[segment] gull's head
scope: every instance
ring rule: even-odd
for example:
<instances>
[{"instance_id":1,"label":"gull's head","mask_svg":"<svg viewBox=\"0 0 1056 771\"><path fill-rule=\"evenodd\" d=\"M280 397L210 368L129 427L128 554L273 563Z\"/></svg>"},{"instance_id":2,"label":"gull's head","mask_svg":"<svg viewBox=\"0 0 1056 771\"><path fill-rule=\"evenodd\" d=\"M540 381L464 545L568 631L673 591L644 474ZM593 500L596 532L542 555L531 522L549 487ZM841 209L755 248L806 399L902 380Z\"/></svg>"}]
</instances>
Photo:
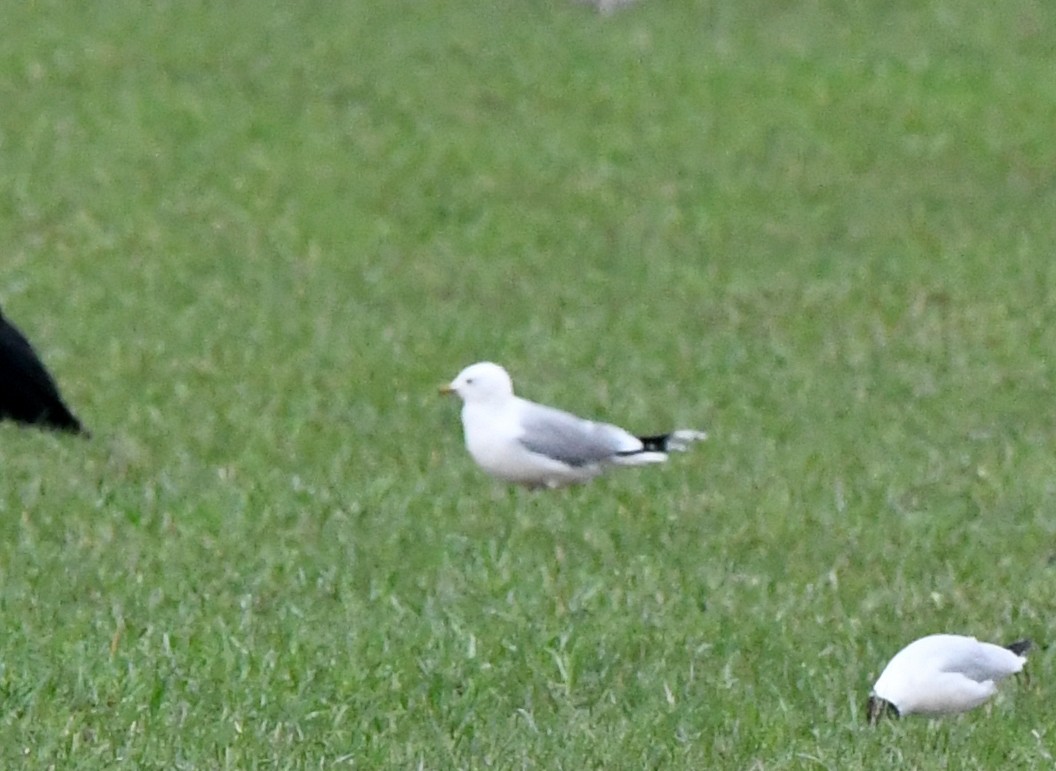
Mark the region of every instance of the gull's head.
<instances>
[{"instance_id":1,"label":"gull's head","mask_svg":"<svg viewBox=\"0 0 1056 771\"><path fill-rule=\"evenodd\" d=\"M504 368L491 362L481 362L466 367L448 385L441 388L441 393L456 393L465 403L479 403L505 400L513 395L513 386L510 376Z\"/></svg>"},{"instance_id":2,"label":"gull's head","mask_svg":"<svg viewBox=\"0 0 1056 771\"><path fill-rule=\"evenodd\" d=\"M898 718L900 714L896 706L889 701L872 693L868 698L866 710L868 715L868 720L871 725L876 725L883 717L888 716Z\"/></svg>"}]
</instances>

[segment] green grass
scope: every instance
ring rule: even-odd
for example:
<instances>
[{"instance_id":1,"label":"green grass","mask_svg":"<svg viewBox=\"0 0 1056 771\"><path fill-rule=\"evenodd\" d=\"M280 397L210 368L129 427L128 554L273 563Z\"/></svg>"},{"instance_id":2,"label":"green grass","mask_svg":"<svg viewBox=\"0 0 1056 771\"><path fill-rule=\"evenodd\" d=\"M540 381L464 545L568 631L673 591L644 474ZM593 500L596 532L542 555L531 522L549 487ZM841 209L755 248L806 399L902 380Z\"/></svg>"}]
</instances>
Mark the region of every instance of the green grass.
<instances>
[{"instance_id":1,"label":"green grass","mask_svg":"<svg viewBox=\"0 0 1056 771\"><path fill-rule=\"evenodd\" d=\"M939 630L994 639L1053 639L1056 300L1055 9L1041 1L736 3L647 0L606 19L565 0L306 3L62 3L44 0L1 7L0 76L0 302L38 347L95 437L87 441L0 426L0 766L7 768L939 768L1052 767L1052 653L1035 652L1030 682L1009 683L992 706L954 719L865 726L863 700L885 661L908 640ZM679 425L707 427L711 441L665 466L614 473L586 487L542 495L502 488L475 469L462 446L456 405L434 395L463 365L486 357L506 364L524 395L648 431Z\"/></svg>"}]
</instances>

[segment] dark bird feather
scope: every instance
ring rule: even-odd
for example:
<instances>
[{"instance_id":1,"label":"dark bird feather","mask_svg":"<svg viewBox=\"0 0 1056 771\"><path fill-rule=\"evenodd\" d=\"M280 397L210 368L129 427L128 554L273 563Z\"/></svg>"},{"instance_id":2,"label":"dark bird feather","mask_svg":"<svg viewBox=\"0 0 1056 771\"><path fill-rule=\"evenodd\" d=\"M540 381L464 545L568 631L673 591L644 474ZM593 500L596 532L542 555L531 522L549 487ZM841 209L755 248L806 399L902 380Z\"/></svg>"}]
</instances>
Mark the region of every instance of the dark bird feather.
<instances>
[{"instance_id":1,"label":"dark bird feather","mask_svg":"<svg viewBox=\"0 0 1056 771\"><path fill-rule=\"evenodd\" d=\"M1009 644L1004 647L1016 654L1022 656L1030 650L1033 646L1032 640L1024 639Z\"/></svg>"},{"instance_id":2,"label":"dark bird feather","mask_svg":"<svg viewBox=\"0 0 1056 771\"><path fill-rule=\"evenodd\" d=\"M0 313L0 418L57 430L86 434L85 429L63 401L55 382L22 332L7 319Z\"/></svg>"}]
</instances>

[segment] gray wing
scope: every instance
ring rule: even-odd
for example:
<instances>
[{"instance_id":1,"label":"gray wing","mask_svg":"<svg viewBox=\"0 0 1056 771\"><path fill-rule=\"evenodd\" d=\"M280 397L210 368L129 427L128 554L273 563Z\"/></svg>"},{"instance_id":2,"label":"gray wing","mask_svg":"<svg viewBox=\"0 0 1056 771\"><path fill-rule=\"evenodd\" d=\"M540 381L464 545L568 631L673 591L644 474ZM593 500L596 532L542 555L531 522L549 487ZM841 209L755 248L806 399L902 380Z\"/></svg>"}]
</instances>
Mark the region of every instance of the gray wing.
<instances>
[{"instance_id":1,"label":"gray wing","mask_svg":"<svg viewBox=\"0 0 1056 771\"><path fill-rule=\"evenodd\" d=\"M988 643L978 643L959 658L954 665L949 667L953 671L958 671L976 682L983 682L993 679L1001 679L1019 671L1022 667L1019 655L1001 646Z\"/></svg>"},{"instance_id":2,"label":"gray wing","mask_svg":"<svg viewBox=\"0 0 1056 771\"><path fill-rule=\"evenodd\" d=\"M589 421L563 411L529 402L524 402L521 417L523 433L519 438L520 443L529 450L575 467L587 465L606 460L621 452L632 452L641 447L641 443L625 431L613 425Z\"/></svg>"}]
</instances>

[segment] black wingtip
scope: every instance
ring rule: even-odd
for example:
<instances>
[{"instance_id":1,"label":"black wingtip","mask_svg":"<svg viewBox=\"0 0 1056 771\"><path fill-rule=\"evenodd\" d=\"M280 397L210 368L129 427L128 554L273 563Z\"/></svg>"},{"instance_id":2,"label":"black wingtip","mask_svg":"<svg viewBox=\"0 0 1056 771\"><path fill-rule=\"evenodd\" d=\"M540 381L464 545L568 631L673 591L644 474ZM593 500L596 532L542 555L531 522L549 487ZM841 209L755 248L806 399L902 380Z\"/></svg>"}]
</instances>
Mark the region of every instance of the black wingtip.
<instances>
[{"instance_id":1,"label":"black wingtip","mask_svg":"<svg viewBox=\"0 0 1056 771\"><path fill-rule=\"evenodd\" d=\"M637 437L643 444L643 451L648 452L667 452L667 443L671 436L670 432L658 435Z\"/></svg>"},{"instance_id":2,"label":"black wingtip","mask_svg":"<svg viewBox=\"0 0 1056 771\"><path fill-rule=\"evenodd\" d=\"M1017 655L1022 656L1026 654L1033 646L1033 642L1028 639L1024 639L1008 644L1005 647Z\"/></svg>"},{"instance_id":3,"label":"black wingtip","mask_svg":"<svg viewBox=\"0 0 1056 771\"><path fill-rule=\"evenodd\" d=\"M706 432L690 429L681 429L662 434L636 437L643 443L643 449L637 452L652 452L669 453L675 451L685 451L695 442L702 441L707 438Z\"/></svg>"}]
</instances>

